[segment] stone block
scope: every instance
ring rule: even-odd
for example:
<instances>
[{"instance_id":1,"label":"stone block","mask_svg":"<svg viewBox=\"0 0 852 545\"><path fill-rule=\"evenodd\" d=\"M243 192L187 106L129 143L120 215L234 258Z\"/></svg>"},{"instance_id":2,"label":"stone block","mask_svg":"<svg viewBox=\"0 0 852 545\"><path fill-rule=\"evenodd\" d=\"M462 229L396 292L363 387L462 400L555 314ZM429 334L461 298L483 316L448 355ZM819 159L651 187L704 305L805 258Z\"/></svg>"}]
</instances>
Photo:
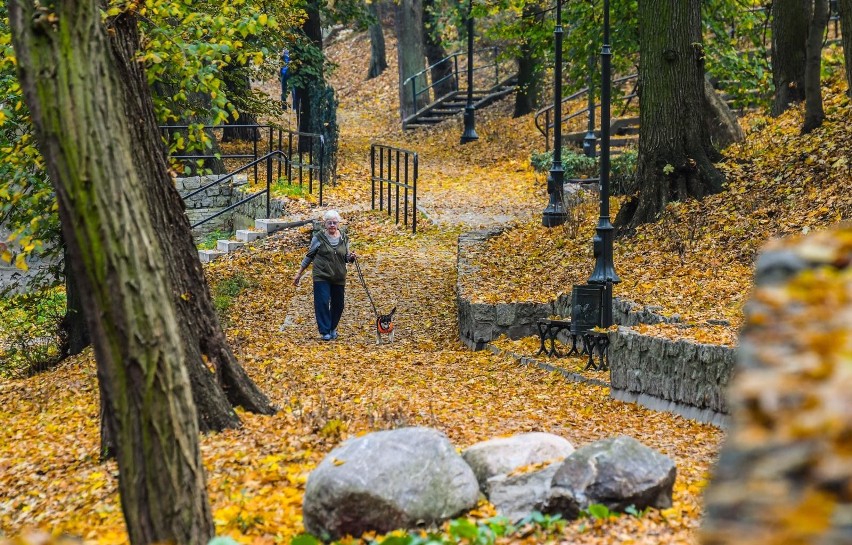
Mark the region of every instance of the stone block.
<instances>
[{"instance_id":1,"label":"stone block","mask_svg":"<svg viewBox=\"0 0 852 545\"><path fill-rule=\"evenodd\" d=\"M517 312L516 311L518 304L510 303L501 303L496 305L495 313L496 323L499 326L507 327L515 324Z\"/></svg>"},{"instance_id":2,"label":"stone block","mask_svg":"<svg viewBox=\"0 0 852 545\"><path fill-rule=\"evenodd\" d=\"M242 247L245 243L240 241L230 240L217 240L217 250L228 253Z\"/></svg>"},{"instance_id":3,"label":"stone block","mask_svg":"<svg viewBox=\"0 0 852 545\"><path fill-rule=\"evenodd\" d=\"M227 253L222 251L216 250L199 250L199 258L202 263L208 263L213 261L219 257Z\"/></svg>"},{"instance_id":4,"label":"stone block","mask_svg":"<svg viewBox=\"0 0 852 545\"><path fill-rule=\"evenodd\" d=\"M236 230L236 236L237 240L244 242L252 242L258 239L264 238L267 234L259 231L247 230Z\"/></svg>"},{"instance_id":5,"label":"stone block","mask_svg":"<svg viewBox=\"0 0 852 545\"><path fill-rule=\"evenodd\" d=\"M255 228L267 234L271 234L286 228L291 222L280 219L257 219L255 222Z\"/></svg>"}]
</instances>

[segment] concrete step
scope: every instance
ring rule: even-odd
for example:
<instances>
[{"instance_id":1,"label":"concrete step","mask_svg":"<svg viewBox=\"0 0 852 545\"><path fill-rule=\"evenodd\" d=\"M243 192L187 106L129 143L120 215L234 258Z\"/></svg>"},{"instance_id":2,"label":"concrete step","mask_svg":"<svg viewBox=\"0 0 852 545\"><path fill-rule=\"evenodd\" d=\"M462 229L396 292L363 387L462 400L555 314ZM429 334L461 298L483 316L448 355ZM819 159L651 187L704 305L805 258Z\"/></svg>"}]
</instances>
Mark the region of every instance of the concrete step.
<instances>
[{"instance_id":1,"label":"concrete step","mask_svg":"<svg viewBox=\"0 0 852 545\"><path fill-rule=\"evenodd\" d=\"M229 253L234 251L244 246L245 242L233 240L223 240L221 239L217 241L217 250L222 252Z\"/></svg>"},{"instance_id":2,"label":"concrete step","mask_svg":"<svg viewBox=\"0 0 852 545\"><path fill-rule=\"evenodd\" d=\"M226 252L217 250L199 250L199 258L202 263L209 263L213 261L219 257L226 255Z\"/></svg>"},{"instance_id":3,"label":"concrete step","mask_svg":"<svg viewBox=\"0 0 852 545\"><path fill-rule=\"evenodd\" d=\"M302 226L312 222L312 219L304 220L296 220L298 221L279 219L255 219L255 228L259 230L266 235L274 233L285 229Z\"/></svg>"},{"instance_id":4,"label":"concrete step","mask_svg":"<svg viewBox=\"0 0 852 545\"><path fill-rule=\"evenodd\" d=\"M266 232L244 229L246 230L237 230L235 234L235 238L240 241L245 242L252 242L258 239L266 237Z\"/></svg>"}]
</instances>

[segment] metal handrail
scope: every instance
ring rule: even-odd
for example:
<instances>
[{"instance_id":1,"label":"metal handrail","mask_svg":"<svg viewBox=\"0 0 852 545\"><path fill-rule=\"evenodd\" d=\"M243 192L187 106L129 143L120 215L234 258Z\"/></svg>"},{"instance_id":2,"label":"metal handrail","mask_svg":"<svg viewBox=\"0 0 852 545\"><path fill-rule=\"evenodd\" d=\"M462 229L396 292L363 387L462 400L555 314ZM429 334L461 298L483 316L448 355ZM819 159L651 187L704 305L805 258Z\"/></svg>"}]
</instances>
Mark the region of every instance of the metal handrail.
<instances>
[{"instance_id":1,"label":"metal handrail","mask_svg":"<svg viewBox=\"0 0 852 545\"><path fill-rule=\"evenodd\" d=\"M408 226L409 189L411 192L412 233L416 234L417 218L417 183L419 175L419 155L415 151L374 143L370 147L371 179L371 209L376 210L376 188L378 183L378 194L379 210L383 210L385 205L384 188L387 184L387 213L391 216L392 200L392 187L396 187L395 204L395 223L399 224L400 198L400 188L403 188L403 225ZM376 168L377 161L376 152L378 152L378 173ZM402 172L399 165L403 165Z\"/></svg>"},{"instance_id":2,"label":"metal handrail","mask_svg":"<svg viewBox=\"0 0 852 545\"><path fill-rule=\"evenodd\" d=\"M458 58L467 54L467 52L458 51L451 54L446 57L409 77L404 80L403 85L403 90L411 83L413 103L416 105L418 99L422 94L427 93L432 89L452 76L454 78L455 84L451 92L456 92L460 90L459 84L459 80ZM432 69L450 61L453 63L453 73L431 83L422 89L418 90L416 85L419 78L423 78L430 74ZM500 64L497 60L500 50L496 45L490 47L478 49L473 51L474 56L478 53L491 52L494 60L486 65L472 68L474 72L495 68L495 85L500 84ZM444 97L435 97L435 101Z\"/></svg>"},{"instance_id":3,"label":"metal handrail","mask_svg":"<svg viewBox=\"0 0 852 545\"><path fill-rule=\"evenodd\" d=\"M546 145L549 150L549 137L550 131L555 125L556 119L551 120L551 113L554 108L555 104L551 104L538 110L535 114L534 120L536 127L539 131L546 139ZM589 94L589 88L586 87L560 100L563 104L580 98ZM587 114L589 110L589 106L587 105L582 108L565 115L561 118L563 123L583 114ZM620 84L634 79L638 79L638 74L632 74L624 77L613 79L612 84ZM624 111L628 107L633 98L637 97L638 93L635 90L619 98L626 101ZM544 126L541 125L541 120L544 116Z\"/></svg>"}]
</instances>

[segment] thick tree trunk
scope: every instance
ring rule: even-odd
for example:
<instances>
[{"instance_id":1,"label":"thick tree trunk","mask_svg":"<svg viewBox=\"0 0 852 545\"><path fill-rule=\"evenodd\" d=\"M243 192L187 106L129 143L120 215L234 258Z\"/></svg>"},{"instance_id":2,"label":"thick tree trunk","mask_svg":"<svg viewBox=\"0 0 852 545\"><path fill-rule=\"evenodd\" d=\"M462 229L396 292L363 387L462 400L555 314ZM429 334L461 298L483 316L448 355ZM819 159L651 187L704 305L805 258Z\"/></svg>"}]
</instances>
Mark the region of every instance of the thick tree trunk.
<instances>
[{"instance_id":1,"label":"thick tree trunk","mask_svg":"<svg viewBox=\"0 0 852 545\"><path fill-rule=\"evenodd\" d=\"M706 106L704 118L711 141L716 149L721 150L734 143L743 141L745 136L735 114L714 88L709 78L705 76L704 85L704 94Z\"/></svg>"},{"instance_id":2,"label":"thick tree trunk","mask_svg":"<svg viewBox=\"0 0 852 545\"><path fill-rule=\"evenodd\" d=\"M64 244L64 269L66 292L66 312L62 320L61 326L64 338L64 342L61 350L62 358L78 354L91 343L90 337L83 308L83 304L79 286L71 266L71 256L68 251L68 247Z\"/></svg>"},{"instance_id":3,"label":"thick tree trunk","mask_svg":"<svg viewBox=\"0 0 852 545\"><path fill-rule=\"evenodd\" d=\"M436 32L438 19L434 0L422 0L422 9L424 49L430 68L433 98L437 99L447 95L457 89L454 72L454 67L451 61L447 58L447 54Z\"/></svg>"},{"instance_id":4,"label":"thick tree trunk","mask_svg":"<svg viewBox=\"0 0 852 545\"><path fill-rule=\"evenodd\" d=\"M402 120L428 103L427 93L419 94L415 100L414 93L426 89L426 76L417 78L405 84L406 79L425 69L425 58L422 34L422 11L421 0L400 0L396 7L396 13L395 22L396 26L399 78L400 112Z\"/></svg>"},{"instance_id":5,"label":"thick tree trunk","mask_svg":"<svg viewBox=\"0 0 852 545\"><path fill-rule=\"evenodd\" d=\"M701 33L700 1L644 0L639 4L640 52L640 132L637 177L640 192L632 201L621 208L615 223L623 233L643 223L655 221L668 202L692 197L699 198L722 190L723 177L710 160L719 153L713 149L703 117L705 110L704 87L704 56Z\"/></svg>"},{"instance_id":6,"label":"thick tree trunk","mask_svg":"<svg viewBox=\"0 0 852 545\"><path fill-rule=\"evenodd\" d=\"M50 177L56 190L63 232L70 251L75 276L79 281L97 358L99 379L113 426L119 472L120 497L130 540L134 545L154 543L196 544L207 542L215 533L205 489L205 472L199 451L197 417L185 368L183 351L165 258L144 203L145 187L131 155L133 142L124 106L123 83L113 65L98 3L92 0L55 2L56 13L25 0L11 0L9 10L20 79Z\"/></svg>"},{"instance_id":7,"label":"thick tree trunk","mask_svg":"<svg viewBox=\"0 0 852 545\"><path fill-rule=\"evenodd\" d=\"M773 81L775 88L775 96L772 109L772 116L779 115L788 109L791 104L805 100L806 43L811 12L810 6L813 0L773 0L772 5L772 61Z\"/></svg>"},{"instance_id":8,"label":"thick tree trunk","mask_svg":"<svg viewBox=\"0 0 852 545\"><path fill-rule=\"evenodd\" d=\"M852 0L838 0L838 9L840 17L841 35L842 46L843 46L845 70L847 85L847 95L852 97Z\"/></svg>"},{"instance_id":9,"label":"thick tree trunk","mask_svg":"<svg viewBox=\"0 0 852 545\"><path fill-rule=\"evenodd\" d=\"M817 128L821 125L825 117L823 106L821 87L821 64L824 33L829 20L829 7L828 0L814 0L814 8L807 43L807 55L805 81L805 93L806 97L805 114L802 130L803 134L808 133Z\"/></svg>"},{"instance_id":10,"label":"thick tree trunk","mask_svg":"<svg viewBox=\"0 0 852 545\"><path fill-rule=\"evenodd\" d=\"M163 249L172 287L170 298L177 306L186 362L202 431L220 430L239 426L239 420L231 406L241 406L249 411L264 414L274 414L274 408L247 375L235 358L221 328L198 257L188 218L184 212L183 202L168 174L164 153L158 137L151 98L141 65L135 61L139 43L136 21L131 15L122 15L112 21L111 45L115 64L123 81L128 118L141 120L131 125L133 139L132 158L145 186L144 196L155 227L155 233Z\"/></svg>"},{"instance_id":11,"label":"thick tree trunk","mask_svg":"<svg viewBox=\"0 0 852 545\"><path fill-rule=\"evenodd\" d=\"M371 79L377 77L385 71L388 67L386 55L386 50L381 17L381 10L378 0L374 0L368 3L369 12L376 21L369 26L369 30L371 49L371 53L369 69L367 79Z\"/></svg>"},{"instance_id":12,"label":"thick tree trunk","mask_svg":"<svg viewBox=\"0 0 852 545\"><path fill-rule=\"evenodd\" d=\"M542 73L540 60L534 56L534 50L528 38L520 46L521 55L517 58L518 72L518 80L513 117L519 117L534 112L537 105L542 85ZM524 6L523 19L539 25L543 16L534 14L539 11L537 6L533 4Z\"/></svg>"}]
</instances>

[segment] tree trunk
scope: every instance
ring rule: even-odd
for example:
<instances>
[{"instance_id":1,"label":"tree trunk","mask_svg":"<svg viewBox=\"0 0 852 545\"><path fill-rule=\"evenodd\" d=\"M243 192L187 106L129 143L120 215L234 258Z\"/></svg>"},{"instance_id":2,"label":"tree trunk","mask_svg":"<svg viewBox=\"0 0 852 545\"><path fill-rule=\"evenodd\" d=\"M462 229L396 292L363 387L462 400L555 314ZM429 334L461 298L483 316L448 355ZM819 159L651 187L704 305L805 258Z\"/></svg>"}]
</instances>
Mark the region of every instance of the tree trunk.
<instances>
[{"instance_id":1,"label":"tree trunk","mask_svg":"<svg viewBox=\"0 0 852 545\"><path fill-rule=\"evenodd\" d=\"M805 93L806 97L805 114L802 130L803 134L809 133L821 125L825 117L822 98L820 77L821 73L821 60L823 44L823 38L829 17L829 7L828 0L815 0L814 7L807 43L807 54L805 84Z\"/></svg>"},{"instance_id":2,"label":"tree trunk","mask_svg":"<svg viewBox=\"0 0 852 545\"><path fill-rule=\"evenodd\" d=\"M396 26L399 78L400 112L402 120L413 114L428 103L427 93L419 94L416 100L413 93L424 90L426 86L426 80L425 76L417 78L405 84L406 79L424 70L425 66L425 58L422 34L422 13L421 0L400 0L396 7L396 13L395 22Z\"/></svg>"},{"instance_id":3,"label":"tree trunk","mask_svg":"<svg viewBox=\"0 0 852 545\"><path fill-rule=\"evenodd\" d=\"M704 83L704 93L706 108L704 118L711 141L715 148L721 150L734 143L742 142L745 136L735 114L714 88L709 78L705 76Z\"/></svg>"},{"instance_id":4,"label":"tree trunk","mask_svg":"<svg viewBox=\"0 0 852 545\"><path fill-rule=\"evenodd\" d=\"M445 96L457 89L454 72L454 67L451 59L447 59L447 54L436 32L438 18L435 12L435 0L422 0L422 8L424 51L431 69L430 70L431 81L433 85L432 92L435 100Z\"/></svg>"},{"instance_id":5,"label":"tree trunk","mask_svg":"<svg viewBox=\"0 0 852 545\"><path fill-rule=\"evenodd\" d=\"M787 110L791 104L805 100L806 44L811 11L810 6L813 0L773 0L771 9L772 23L772 61L773 81L775 88L775 96L771 114L776 117Z\"/></svg>"},{"instance_id":6,"label":"tree trunk","mask_svg":"<svg viewBox=\"0 0 852 545\"><path fill-rule=\"evenodd\" d=\"M368 3L368 11L375 20L369 27L371 50L370 64L367 79L371 79L380 76L388 66L386 56L386 50L381 17L381 12L378 0L374 0Z\"/></svg>"},{"instance_id":7,"label":"tree trunk","mask_svg":"<svg viewBox=\"0 0 852 545\"><path fill-rule=\"evenodd\" d=\"M131 125L133 141L132 160L141 175L148 212L152 216L156 235L164 251L165 261L172 284L171 300L177 305L186 363L202 431L220 430L240 426L239 420L231 406L241 406L248 411L263 414L274 414L274 408L247 375L235 358L221 328L199 260L189 221L184 211L184 204L169 176L163 148L160 142L150 94L141 65L135 61L139 45L139 37L135 18L126 14L112 20L111 44L114 62L122 79L128 118L141 120Z\"/></svg>"},{"instance_id":8,"label":"tree trunk","mask_svg":"<svg viewBox=\"0 0 852 545\"><path fill-rule=\"evenodd\" d=\"M66 312L61 323L61 327L63 334L63 345L61 349L62 358L78 354L89 345L91 341L85 315L79 286L71 266L71 256L68 251L68 246L64 244L64 269L66 292Z\"/></svg>"},{"instance_id":9,"label":"tree trunk","mask_svg":"<svg viewBox=\"0 0 852 545\"><path fill-rule=\"evenodd\" d=\"M250 127L244 125L257 125L257 119L255 115L244 111L241 105L245 105L245 98L251 95L251 86L248 72L243 68L226 67L224 71L224 78L227 91L232 103L236 104L238 111L238 116L236 120L228 119L225 125L237 125L237 127L226 127L223 131L222 142L229 142L238 140L251 141L258 139L258 129Z\"/></svg>"},{"instance_id":10,"label":"tree trunk","mask_svg":"<svg viewBox=\"0 0 852 545\"><path fill-rule=\"evenodd\" d=\"M843 46L845 70L847 85L847 95L852 97L852 0L838 0L838 9L840 17L841 35L842 46Z\"/></svg>"},{"instance_id":11,"label":"tree trunk","mask_svg":"<svg viewBox=\"0 0 852 545\"><path fill-rule=\"evenodd\" d=\"M198 421L189 384L168 271L145 201L145 186L131 154L134 143L125 110L122 81L113 64L98 2L87 0L55 2L55 14L26 0L11 0L9 10L20 80L50 177L56 191L64 236L69 248L75 276L79 281L98 363L98 375L112 419L119 473L119 493L130 541L135 545L152 543L205 544L215 533L205 489L205 473L198 445Z\"/></svg>"},{"instance_id":12,"label":"tree trunk","mask_svg":"<svg viewBox=\"0 0 852 545\"><path fill-rule=\"evenodd\" d=\"M297 92L300 98L297 113L299 120L299 131L309 133L317 126L318 122L312 116L316 111L316 107L313 103L316 99L316 93L309 90L322 85L324 80L322 65L311 67L318 73L312 74L304 70L300 70L300 82ZM303 32L314 47L322 51L323 46L321 21L319 7L317 0L311 0L307 5L305 10L307 15L302 27ZM300 151L307 152L310 142L306 139L299 139ZM301 63L307 62L307 58L302 58Z\"/></svg>"},{"instance_id":13,"label":"tree trunk","mask_svg":"<svg viewBox=\"0 0 852 545\"><path fill-rule=\"evenodd\" d=\"M655 221L668 202L689 197L701 198L708 194L721 191L724 178L710 160L719 154L712 146L702 114L705 110L704 87L704 55L702 47L700 1L644 0L639 4L640 52L640 132L637 177L640 193L621 208L615 222L622 232L629 231L640 224Z\"/></svg>"},{"instance_id":14,"label":"tree trunk","mask_svg":"<svg viewBox=\"0 0 852 545\"><path fill-rule=\"evenodd\" d=\"M520 55L517 59L518 69L518 80L513 117L517 118L535 111L541 90L542 82L541 60L535 56L533 47L529 39L525 39L520 46ZM529 4L524 7L523 20L540 24L543 16L540 14L536 15L537 5Z\"/></svg>"}]
</instances>

